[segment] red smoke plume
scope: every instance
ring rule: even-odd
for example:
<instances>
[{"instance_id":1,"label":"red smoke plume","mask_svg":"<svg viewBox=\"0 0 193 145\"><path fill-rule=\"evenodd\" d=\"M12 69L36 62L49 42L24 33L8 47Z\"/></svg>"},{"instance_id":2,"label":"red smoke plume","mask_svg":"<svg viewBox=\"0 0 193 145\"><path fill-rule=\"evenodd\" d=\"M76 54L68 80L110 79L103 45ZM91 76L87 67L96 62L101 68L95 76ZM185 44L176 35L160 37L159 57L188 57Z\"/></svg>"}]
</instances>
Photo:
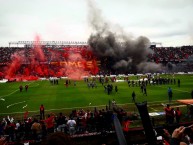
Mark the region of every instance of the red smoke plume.
<instances>
[{"instance_id":1,"label":"red smoke plume","mask_svg":"<svg viewBox=\"0 0 193 145\"><path fill-rule=\"evenodd\" d=\"M22 80L36 80L40 77L59 77L66 76L70 78L70 79L77 80L81 79L81 76L87 76L91 74L95 75L96 74L97 74L99 70L97 61L92 52L88 50L88 47L82 46L71 46L58 49L46 48L45 46L41 46L39 42L40 42L40 39L38 35L35 40L35 42L32 48L18 48L11 56L11 61L0 75L0 78L3 74L6 79L13 80L21 81Z\"/></svg>"}]
</instances>

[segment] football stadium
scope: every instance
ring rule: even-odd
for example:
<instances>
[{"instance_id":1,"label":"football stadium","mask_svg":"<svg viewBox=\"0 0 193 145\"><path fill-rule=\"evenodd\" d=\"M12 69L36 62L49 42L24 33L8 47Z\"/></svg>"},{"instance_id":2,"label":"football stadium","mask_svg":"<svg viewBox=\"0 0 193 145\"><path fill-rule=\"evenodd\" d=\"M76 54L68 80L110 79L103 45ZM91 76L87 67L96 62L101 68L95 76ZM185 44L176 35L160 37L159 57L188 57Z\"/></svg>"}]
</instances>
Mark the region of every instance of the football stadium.
<instances>
[{"instance_id":1,"label":"football stadium","mask_svg":"<svg viewBox=\"0 0 193 145\"><path fill-rule=\"evenodd\" d=\"M128 37L128 35L120 29L115 32L110 29L111 24L104 20L100 15L100 11L95 7L93 2L88 0L87 3L90 10L91 18L90 22L95 32L92 33L86 41L44 41L38 34L33 41L9 41L6 46L0 46L0 137L0 145L37 145L41 144L46 145L81 145L85 144L102 145L170 145L192 144L193 140L193 104L193 45L169 46L164 46L159 42L151 42L146 36L140 36L135 39Z\"/></svg>"},{"instance_id":2,"label":"football stadium","mask_svg":"<svg viewBox=\"0 0 193 145\"><path fill-rule=\"evenodd\" d=\"M49 114L54 113L55 123L55 130L58 130L58 122L61 116L58 114L63 113L62 117L66 123L71 116L75 115L77 124L76 129L73 135L76 136L100 131L102 126L106 127L104 118L99 122L96 120L92 125L87 122L92 113L95 117L96 113L101 117L107 117L108 113L116 114L122 123L126 118L133 122L128 127L134 130L143 126L141 118L135 103L147 102L147 109L151 120L154 119L153 126L163 126L170 123L165 121L165 108L169 103L174 110L179 107L182 114L178 123L191 122L191 106L193 79L192 67L193 63L189 60L193 52L193 46L183 46L178 48L156 47L156 45L151 45L149 49L155 52L147 57L150 62L160 63L164 66L165 70L161 70L157 69L156 72L142 72L136 73L137 70L127 69L128 72L121 72L117 73L111 66L111 58L104 60L99 56L95 56L90 46L84 42L57 42L53 41L49 42L39 41L20 41L18 42L10 42L10 47L1 47L1 79L0 88L1 119L6 119L7 117L15 123L20 119L20 123L31 122L35 119L41 120L46 119ZM40 111L41 104L45 107L45 115L41 118ZM172 96L171 100L169 99L168 88L172 89ZM113 121L112 124L105 129L113 131ZM174 114L172 124L177 124ZM67 134L69 133L67 128L63 127ZM22 48L18 46L25 44ZM18 47L11 47L16 44ZM170 53L174 54L171 57ZM169 53L165 55L162 53Z\"/></svg>"}]
</instances>

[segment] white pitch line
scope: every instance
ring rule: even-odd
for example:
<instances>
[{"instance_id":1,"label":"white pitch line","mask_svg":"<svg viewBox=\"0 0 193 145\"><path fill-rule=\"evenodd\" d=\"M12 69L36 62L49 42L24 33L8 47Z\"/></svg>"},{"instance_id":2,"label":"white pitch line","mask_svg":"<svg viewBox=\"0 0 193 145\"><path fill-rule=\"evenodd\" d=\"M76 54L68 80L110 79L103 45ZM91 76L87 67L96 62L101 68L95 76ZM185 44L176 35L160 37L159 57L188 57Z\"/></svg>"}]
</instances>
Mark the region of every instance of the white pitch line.
<instances>
[{"instance_id":1,"label":"white pitch line","mask_svg":"<svg viewBox=\"0 0 193 145\"><path fill-rule=\"evenodd\" d=\"M87 106L79 107L81 106L77 107L65 108L53 109L49 109L44 111L49 111L64 110L70 110L80 108L89 108L94 107L92 108L97 107L104 107L107 105L100 105L96 106ZM155 101L149 102L147 103L151 103L152 106L153 104L153 103L168 102L168 100L165 100L161 101ZM0 113L1 114L20 114L25 112L13 112L11 113ZM133 103L127 103L123 104L116 104L119 105L124 105L135 104ZM36 111L27 111L30 112L39 112L39 110L34 110ZM173 101L175 101L174 99Z\"/></svg>"},{"instance_id":2,"label":"white pitch line","mask_svg":"<svg viewBox=\"0 0 193 145\"><path fill-rule=\"evenodd\" d=\"M7 95L0 96L0 98L6 97L11 95L20 90L18 89L12 92ZM29 85L33 83L35 82L31 82L30 84L29 82ZM39 84L38 83L38 85L39 85Z\"/></svg>"},{"instance_id":3,"label":"white pitch line","mask_svg":"<svg viewBox=\"0 0 193 145\"><path fill-rule=\"evenodd\" d=\"M5 101L5 99L1 98L0 99L1 101Z\"/></svg>"},{"instance_id":4,"label":"white pitch line","mask_svg":"<svg viewBox=\"0 0 193 145\"><path fill-rule=\"evenodd\" d=\"M172 89L180 92L190 93L190 92L178 89Z\"/></svg>"},{"instance_id":5,"label":"white pitch line","mask_svg":"<svg viewBox=\"0 0 193 145\"><path fill-rule=\"evenodd\" d=\"M27 103L24 107L23 105L23 109L27 107Z\"/></svg>"},{"instance_id":6,"label":"white pitch line","mask_svg":"<svg viewBox=\"0 0 193 145\"><path fill-rule=\"evenodd\" d=\"M148 106L148 108L149 108L155 111L159 111L153 108Z\"/></svg>"},{"instance_id":7,"label":"white pitch line","mask_svg":"<svg viewBox=\"0 0 193 145\"><path fill-rule=\"evenodd\" d=\"M31 87L32 88L40 85L39 84L39 83L35 83L37 84Z\"/></svg>"},{"instance_id":8,"label":"white pitch line","mask_svg":"<svg viewBox=\"0 0 193 145\"><path fill-rule=\"evenodd\" d=\"M161 105L165 107L166 105L167 104L161 103Z\"/></svg>"},{"instance_id":9,"label":"white pitch line","mask_svg":"<svg viewBox=\"0 0 193 145\"><path fill-rule=\"evenodd\" d=\"M8 105L7 108L11 107L12 106L26 102L27 101L21 101L23 102L19 102Z\"/></svg>"},{"instance_id":10,"label":"white pitch line","mask_svg":"<svg viewBox=\"0 0 193 145\"><path fill-rule=\"evenodd\" d=\"M18 91L20 90L16 90L12 92L7 95L1 96L0 97L5 97L9 96Z\"/></svg>"},{"instance_id":11,"label":"white pitch line","mask_svg":"<svg viewBox=\"0 0 193 145\"><path fill-rule=\"evenodd\" d=\"M190 93L190 92L178 89L172 89L180 92ZM163 88L167 88L168 87L156 86L157 87Z\"/></svg>"}]
</instances>

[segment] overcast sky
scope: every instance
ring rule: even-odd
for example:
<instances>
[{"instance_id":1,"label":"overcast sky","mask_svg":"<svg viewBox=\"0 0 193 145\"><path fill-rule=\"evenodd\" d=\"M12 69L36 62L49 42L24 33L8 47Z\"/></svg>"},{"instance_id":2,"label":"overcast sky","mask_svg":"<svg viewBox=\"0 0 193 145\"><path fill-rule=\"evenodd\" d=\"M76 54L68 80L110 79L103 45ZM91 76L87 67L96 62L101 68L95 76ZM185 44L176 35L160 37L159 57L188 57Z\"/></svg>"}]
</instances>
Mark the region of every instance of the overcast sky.
<instances>
[{"instance_id":1,"label":"overcast sky","mask_svg":"<svg viewBox=\"0 0 193 145\"><path fill-rule=\"evenodd\" d=\"M86 0L0 0L0 46L8 46L8 42L13 41L23 41L34 40L36 34L40 35L42 40L65 41L87 41L87 40L92 32L88 22L88 9ZM163 46L193 45L193 0L96 0L96 5L101 11L104 18L110 23L114 25L118 25L123 28L124 31L133 36L136 37L143 35L149 38L151 42L161 42Z\"/></svg>"}]
</instances>

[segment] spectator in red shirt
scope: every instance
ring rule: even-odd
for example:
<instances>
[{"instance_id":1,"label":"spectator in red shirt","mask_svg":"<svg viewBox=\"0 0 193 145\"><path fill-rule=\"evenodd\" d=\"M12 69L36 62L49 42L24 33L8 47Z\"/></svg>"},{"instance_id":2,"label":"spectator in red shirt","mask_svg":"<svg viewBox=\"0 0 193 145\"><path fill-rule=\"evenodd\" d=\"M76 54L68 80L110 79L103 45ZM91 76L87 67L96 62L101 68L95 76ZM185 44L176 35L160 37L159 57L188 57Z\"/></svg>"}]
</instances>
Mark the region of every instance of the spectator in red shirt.
<instances>
[{"instance_id":1,"label":"spectator in red shirt","mask_svg":"<svg viewBox=\"0 0 193 145\"><path fill-rule=\"evenodd\" d=\"M44 119L45 118L44 113L44 109L45 111L43 104L40 106L40 120Z\"/></svg>"},{"instance_id":2,"label":"spectator in red shirt","mask_svg":"<svg viewBox=\"0 0 193 145\"><path fill-rule=\"evenodd\" d=\"M167 105L164 109L165 113L166 121L167 124L172 124L174 119L174 109L170 107L170 106L168 103Z\"/></svg>"},{"instance_id":3,"label":"spectator in red shirt","mask_svg":"<svg viewBox=\"0 0 193 145\"><path fill-rule=\"evenodd\" d=\"M175 112L176 122L177 123L179 123L180 122L180 118L182 114L179 108L180 107L177 107Z\"/></svg>"},{"instance_id":4,"label":"spectator in red shirt","mask_svg":"<svg viewBox=\"0 0 193 145\"><path fill-rule=\"evenodd\" d=\"M55 116L52 112L50 116L49 114L48 117L45 121L47 126L47 130L48 134L55 132L54 131L54 120Z\"/></svg>"}]
</instances>

